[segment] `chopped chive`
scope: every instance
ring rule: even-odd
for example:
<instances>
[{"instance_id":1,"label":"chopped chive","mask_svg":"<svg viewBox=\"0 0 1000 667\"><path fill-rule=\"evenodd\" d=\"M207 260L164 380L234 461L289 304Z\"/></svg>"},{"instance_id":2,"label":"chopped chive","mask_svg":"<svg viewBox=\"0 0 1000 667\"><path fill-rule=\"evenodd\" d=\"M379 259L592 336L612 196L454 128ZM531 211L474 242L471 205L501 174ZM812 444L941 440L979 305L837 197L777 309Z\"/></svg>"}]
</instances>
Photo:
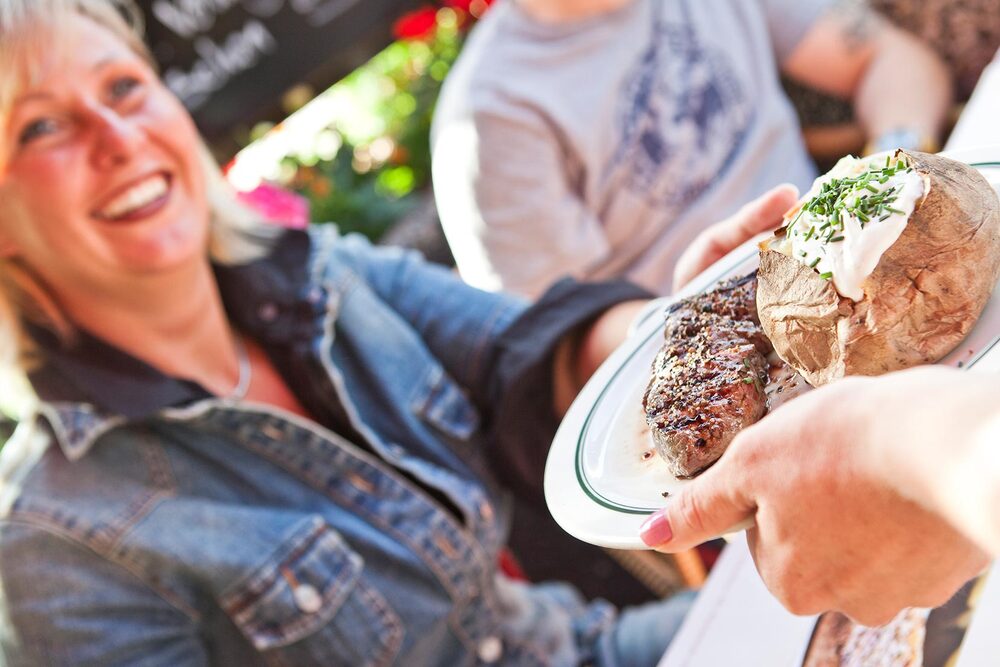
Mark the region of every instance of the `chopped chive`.
<instances>
[{"instance_id":1,"label":"chopped chive","mask_svg":"<svg viewBox=\"0 0 1000 667\"><path fill-rule=\"evenodd\" d=\"M884 167L871 166L863 173L842 178L833 178L822 184L819 193L803 204L793 222L797 221L804 212L809 212L813 219L809 231L795 235L808 241L816 237L826 244L843 241L845 237L839 233L846 229L847 216L855 217L863 230L872 219L885 220L890 213L903 213L889 206L898 199L900 187L896 185L880 190L875 184L886 184L892 176L908 168L906 160L887 156ZM825 254L826 248L820 245L820 252ZM806 258L807 254L804 250L801 257Z\"/></svg>"},{"instance_id":2,"label":"chopped chive","mask_svg":"<svg viewBox=\"0 0 1000 667\"><path fill-rule=\"evenodd\" d=\"M818 264L820 262L820 258L818 257L813 260L814 261L810 264L810 268L815 268Z\"/></svg>"},{"instance_id":3,"label":"chopped chive","mask_svg":"<svg viewBox=\"0 0 1000 667\"><path fill-rule=\"evenodd\" d=\"M825 272L821 274L820 273L820 277L825 280L830 280L833 276L832 272Z\"/></svg>"}]
</instances>

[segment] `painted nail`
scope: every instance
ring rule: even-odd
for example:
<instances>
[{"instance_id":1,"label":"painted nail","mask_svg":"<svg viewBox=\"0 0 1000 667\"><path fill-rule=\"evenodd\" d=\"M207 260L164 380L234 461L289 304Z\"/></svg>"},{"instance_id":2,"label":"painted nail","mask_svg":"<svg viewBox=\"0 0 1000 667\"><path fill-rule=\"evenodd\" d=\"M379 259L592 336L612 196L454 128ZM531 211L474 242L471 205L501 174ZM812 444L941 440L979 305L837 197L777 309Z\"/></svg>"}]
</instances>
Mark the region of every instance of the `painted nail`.
<instances>
[{"instance_id":1,"label":"painted nail","mask_svg":"<svg viewBox=\"0 0 1000 667\"><path fill-rule=\"evenodd\" d=\"M645 544L651 547L657 547L669 541L673 536L672 530L668 521L662 512L656 512L649 517L640 527L640 535Z\"/></svg>"}]
</instances>

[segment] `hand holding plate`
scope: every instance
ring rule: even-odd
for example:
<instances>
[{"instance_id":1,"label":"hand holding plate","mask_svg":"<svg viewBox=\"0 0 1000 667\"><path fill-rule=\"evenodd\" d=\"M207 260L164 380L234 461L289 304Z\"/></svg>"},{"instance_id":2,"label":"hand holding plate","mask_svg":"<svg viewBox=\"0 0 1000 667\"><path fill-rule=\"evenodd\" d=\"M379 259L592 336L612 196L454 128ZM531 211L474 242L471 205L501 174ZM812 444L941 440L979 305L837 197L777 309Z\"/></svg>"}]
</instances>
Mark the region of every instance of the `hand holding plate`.
<instances>
[{"instance_id":1,"label":"hand holding plate","mask_svg":"<svg viewBox=\"0 0 1000 667\"><path fill-rule=\"evenodd\" d=\"M959 531L928 481L958 497L963 493L940 468L943 457L962 470L959 460L951 460L961 442L974 441L975 434L959 424L974 424L992 395L990 381L951 369L923 368L876 378L848 378L801 396L738 435L719 462L670 498L666 507L644 524L643 540L660 551L687 549L752 516L757 524L747 531L748 542L764 584L793 613L810 614L831 609L841 611L866 624L880 624L892 618L903 606L936 607L987 564L987 554Z\"/></svg>"}]
</instances>

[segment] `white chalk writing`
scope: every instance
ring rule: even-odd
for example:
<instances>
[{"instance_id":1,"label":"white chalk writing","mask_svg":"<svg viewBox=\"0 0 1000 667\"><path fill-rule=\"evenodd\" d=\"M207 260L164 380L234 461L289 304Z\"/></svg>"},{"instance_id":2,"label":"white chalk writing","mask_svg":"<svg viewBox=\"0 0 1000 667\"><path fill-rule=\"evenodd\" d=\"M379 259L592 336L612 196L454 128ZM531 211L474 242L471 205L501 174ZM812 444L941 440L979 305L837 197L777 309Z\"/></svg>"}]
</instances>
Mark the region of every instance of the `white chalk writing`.
<instances>
[{"instance_id":1,"label":"white chalk writing","mask_svg":"<svg viewBox=\"0 0 1000 667\"><path fill-rule=\"evenodd\" d=\"M152 5L152 12L158 21L183 39L190 39L209 30L213 27L218 16L238 5L251 15L263 19L276 15L286 4L286 0L155 0ZM318 26L327 23L358 1L356 0L287 0L294 12L306 16L311 25Z\"/></svg>"},{"instance_id":2,"label":"white chalk writing","mask_svg":"<svg viewBox=\"0 0 1000 667\"><path fill-rule=\"evenodd\" d=\"M250 19L241 30L231 33L220 44L207 37L198 37L194 42L194 48L199 58L188 71L174 68L167 70L164 75L165 84L192 110L197 110L211 94L222 87L234 76L253 67L264 55L275 50L277 41L260 20Z\"/></svg>"},{"instance_id":3,"label":"white chalk writing","mask_svg":"<svg viewBox=\"0 0 1000 667\"><path fill-rule=\"evenodd\" d=\"M192 44L196 60L185 68L173 67L164 72L164 80L191 110L196 110L205 103L211 94L224 86L235 76L259 63L265 55L276 50L277 40L262 21L272 18L287 7L293 12L303 17L311 28L321 28L361 0L155 0L152 5L153 16L170 31ZM209 36L219 16L236 8L242 10L248 17L248 22L239 30L220 35Z\"/></svg>"},{"instance_id":4,"label":"white chalk writing","mask_svg":"<svg viewBox=\"0 0 1000 667\"><path fill-rule=\"evenodd\" d=\"M189 39L212 28L218 15L226 11L239 2L239 0L156 0L152 6L152 12L158 21L183 38Z\"/></svg>"}]
</instances>

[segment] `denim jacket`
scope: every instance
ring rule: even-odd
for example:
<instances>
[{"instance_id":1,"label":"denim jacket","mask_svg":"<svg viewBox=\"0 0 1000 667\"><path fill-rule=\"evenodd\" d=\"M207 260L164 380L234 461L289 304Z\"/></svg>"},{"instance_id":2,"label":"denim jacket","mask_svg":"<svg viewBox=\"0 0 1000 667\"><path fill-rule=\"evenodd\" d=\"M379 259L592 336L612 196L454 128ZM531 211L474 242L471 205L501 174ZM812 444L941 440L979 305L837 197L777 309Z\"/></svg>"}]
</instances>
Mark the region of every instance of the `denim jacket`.
<instances>
[{"instance_id":1,"label":"denim jacket","mask_svg":"<svg viewBox=\"0 0 1000 667\"><path fill-rule=\"evenodd\" d=\"M3 648L10 664L97 665L571 665L586 662L614 664L606 639L614 613L605 603L585 605L569 587L517 584L498 574L496 565L508 519L496 472L539 466L545 446L531 435L539 413L523 385L530 377L550 382L552 349L559 338L616 301L642 295L631 289L564 290L548 310L503 296L475 291L411 253L372 247L360 239L315 230L286 234L266 260L217 270L225 305L234 324L261 344L316 423L270 406L217 398L192 382L171 378L82 331L76 347L64 349L35 330L48 362L31 377L42 401L37 422L24 424L0 456L0 562Z\"/></svg>"}]
</instances>

